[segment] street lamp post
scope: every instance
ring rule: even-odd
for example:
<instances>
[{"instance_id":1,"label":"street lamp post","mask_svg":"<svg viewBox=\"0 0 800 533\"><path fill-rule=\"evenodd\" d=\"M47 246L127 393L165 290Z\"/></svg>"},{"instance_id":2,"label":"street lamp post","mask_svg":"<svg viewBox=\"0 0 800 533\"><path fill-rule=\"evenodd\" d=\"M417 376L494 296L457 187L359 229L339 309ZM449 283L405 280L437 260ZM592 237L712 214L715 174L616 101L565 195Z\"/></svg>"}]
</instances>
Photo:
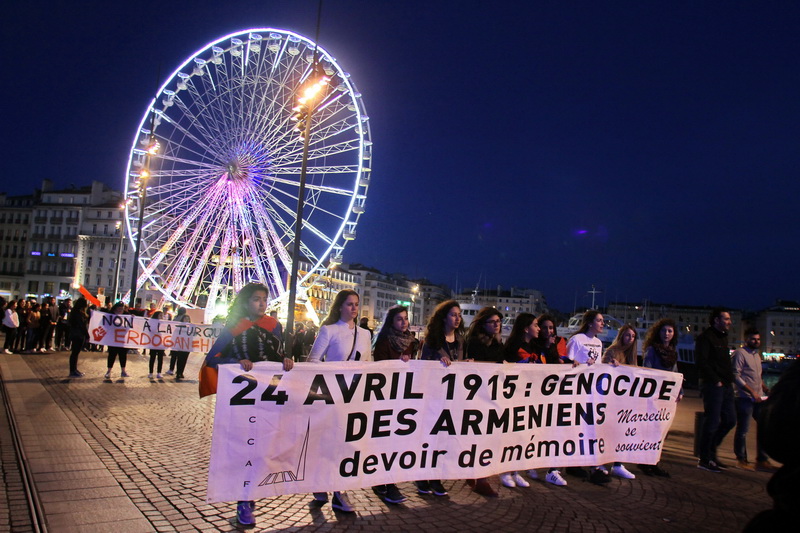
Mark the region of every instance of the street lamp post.
<instances>
[{"instance_id":1,"label":"street lamp post","mask_svg":"<svg viewBox=\"0 0 800 533\"><path fill-rule=\"evenodd\" d=\"M124 234L122 220L121 220L116 223L116 229L119 234L119 239L117 252L116 265L115 279L114 286L114 303L118 301L119 295L119 283L121 264L120 266L122 250Z\"/></svg>"},{"instance_id":2,"label":"street lamp post","mask_svg":"<svg viewBox=\"0 0 800 533\"><path fill-rule=\"evenodd\" d=\"M298 101L298 106L294 107L295 114L294 118L297 122L295 129L300 132L303 139L303 150L299 186L292 258L292 265L289 282L289 290L287 312L286 341L286 355L291 358L294 341L294 315L297 292L297 279L301 252L300 250L305 190L312 116L320 95L329 82L329 78L321 69L318 60L318 52L315 48L312 64L312 74L317 80L311 78Z\"/></svg>"},{"instance_id":3,"label":"street lamp post","mask_svg":"<svg viewBox=\"0 0 800 533\"><path fill-rule=\"evenodd\" d=\"M155 114L154 112L151 119L151 128L149 134L148 146L145 156L145 161L139 176L139 218L137 224L137 235L132 268L130 296L129 301L129 307L135 307L137 287L138 269L138 263L140 255L143 222L147 193L147 181L150 176L150 164L152 156L156 154L160 146L153 133Z\"/></svg>"}]
</instances>

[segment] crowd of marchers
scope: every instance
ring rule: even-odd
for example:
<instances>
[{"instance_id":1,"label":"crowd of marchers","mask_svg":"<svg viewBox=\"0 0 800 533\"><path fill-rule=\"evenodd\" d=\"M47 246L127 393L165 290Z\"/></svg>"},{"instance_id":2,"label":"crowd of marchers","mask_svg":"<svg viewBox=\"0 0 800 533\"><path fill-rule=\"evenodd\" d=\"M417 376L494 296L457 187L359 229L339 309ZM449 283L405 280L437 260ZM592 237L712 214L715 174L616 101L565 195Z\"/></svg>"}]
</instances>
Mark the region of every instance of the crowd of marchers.
<instances>
[{"instance_id":1,"label":"crowd of marchers","mask_svg":"<svg viewBox=\"0 0 800 533\"><path fill-rule=\"evenodd\" d=\"M603 315L595 309L584 313L580 328L568 339L557 336L554 317L520 313L507 340L501 338L503 314L494 307L485 307L478 312L467 330L464 326L460 305L456 300L441 302L428 319L423 338L418 339L409 329L408 308L399 305L388 309L377 335L359 320L359 296L355 291L345 290L338 293L307 354L298 352L288 358L282 351L281 327L275 318L266 316L268 289L261 284L249 284L237 295L226 324L226 331L206 357L205 365L240 364L244 371L261 361L281 362L288 372L296 360L317 363L329 361L434 360L446 366L463 362L564 365L639 365L637 330L631 325L622 326L611 346L604 347L599 337L605 328ZM730 430L736 425L735 452L739 467L748 470L775 471L759 441L755 464L748 460L745 442L750 420L758 417L759 406L769 392L761 379L758 331L746 331L746 344L731 355L728 349L727 333L731 325L730 315L725 309L714 309L709 319L709 326L696 340L697 361L703 382L704 421L700 437L701 453L697 468L716 473L728 468L717 457L717 448ZM666 318L655 322L644 338L642 365L656 370L677 372L677 326L673 320ZM546 469L543 481L558 486L568 485L567 476L574 476L600 485L609 483L613 476L627 480L636 479L630 464L605 465ZM330 500L328 493L314 493L313 498L317 505L331 504L335 510L348 513L357 510L345 491L334 491ZM500 485L511 488L530 486L529 479L541 479L538 470L505 472L499 476ZM396 484L373 486L374 493L387 504L400 505L407 499ZM412 486L419 494L445 497L449 493L440 479L417 480ZM489 498L498 496L498 489L489 478L466 480L476 493ZM237 505L237 520L244 525L255 524L255 501L240 501ZM643 475L671 477L662 465L635 465Z\"/></svg>"}]
</instances>

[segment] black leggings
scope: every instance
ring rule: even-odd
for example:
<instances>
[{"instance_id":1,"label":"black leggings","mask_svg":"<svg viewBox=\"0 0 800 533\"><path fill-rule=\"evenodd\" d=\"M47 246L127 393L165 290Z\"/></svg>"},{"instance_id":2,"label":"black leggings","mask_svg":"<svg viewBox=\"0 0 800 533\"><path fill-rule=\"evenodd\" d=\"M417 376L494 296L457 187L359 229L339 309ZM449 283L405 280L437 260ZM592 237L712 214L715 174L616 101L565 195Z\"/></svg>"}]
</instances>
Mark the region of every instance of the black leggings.
<instances>
[{"instance_id":1,"label":"black leggings","mask_svg":"<svg viewBox=\"0 0 800 533\"><path fill-rule=\"evenodd\" d=\"M83 347L86 340L86 337L74 337L70 336L71 346L71 352L69 360L70 373L75 373L78 371L77 366L78 358L79 354Z\"/></svg>"},{"instance_id":2,"label":"black leggings","mask_svg":"<svg viewBox=\"0 0 800 533\"><path fill-rule=\"evenodd\" d=\"M176 360L177 369L175 375L183 377L183 373L186 365L189 354L189 352L176 351L172 351L171 354Z\"/></svg>"},{"instance_id":3,"label":"black leggings","mask_svg":"<svg viewBox=\"0 0 800 533\"><path fill-rule=\"evenodd\" d=\"M117 357L119 357L119 362L122 369L126 369L127 355L128 348L112 347L108 347L107 368L111 369Z\"/></svg>"},{"instance_id":4,"label":"black leggings","mask_svg":"<svg viewBox=\"0 0 800 533\"><path fill-rule=\"evenodd\" d=\"M4 331L6 336L4 346L5 350L13 351L13 346L16 338L17 332L17 328L7 327L9 326L3 326Z\"/></svg>"},{"instance_id":5,"label":"black leggings","mask_svg":"<svg viewBox=\"0 0 800 533\"><path fill-rule=\"evenodd\" d=\"M154 350L150 349L149 369L149 373L152 374L153 372L155 359L157 356L158 360L157 369L157 373L161 373L163 363L163 359L165 355L165 350Z\"/></svg>"}]
</instances>

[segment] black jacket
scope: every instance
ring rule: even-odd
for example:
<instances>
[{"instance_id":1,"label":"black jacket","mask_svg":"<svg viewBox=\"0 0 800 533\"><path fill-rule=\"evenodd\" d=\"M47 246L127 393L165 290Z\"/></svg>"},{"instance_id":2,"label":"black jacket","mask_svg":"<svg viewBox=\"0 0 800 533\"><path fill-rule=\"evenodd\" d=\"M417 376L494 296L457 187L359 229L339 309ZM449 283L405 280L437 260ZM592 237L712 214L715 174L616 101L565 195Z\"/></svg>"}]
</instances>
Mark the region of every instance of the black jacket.
<instances>
[{"instance_id":1,"label":"black jacket","mask_svg":"<svg viewBox=\"0 0 800 533\"><path fill-rule=\"evenodd\" d=\"M725 385L732 385L734 379L730 351L728 347L728 340L727 333L722 333L713 327L709 327L697 337L695 345L695 355L700 377L705 385L711 385L721 382Z\"/></svg>"}]
</instances>

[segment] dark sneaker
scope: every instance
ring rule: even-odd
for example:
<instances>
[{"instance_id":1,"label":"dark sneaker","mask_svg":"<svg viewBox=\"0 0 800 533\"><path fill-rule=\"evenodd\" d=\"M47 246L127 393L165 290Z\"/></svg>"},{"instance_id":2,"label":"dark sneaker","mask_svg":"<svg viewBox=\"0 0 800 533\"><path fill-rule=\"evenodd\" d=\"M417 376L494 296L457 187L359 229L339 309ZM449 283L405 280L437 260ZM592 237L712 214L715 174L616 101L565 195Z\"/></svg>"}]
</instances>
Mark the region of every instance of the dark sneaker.
<instances>
[{"instance_id":1,"label":"dark sneaker","mask_svg":"<svg viewBox=\"0 0 800 533\"><path fill-rule=\"evenodd\" d=\"M255 518L254 518L251 504L254 502L246 501L239 501L237 505L237 520L240 524L245 525L255 525Z\"/></svg>"},{"instance_id":2,"label":"dark sneaker","mask_svg":"<svg viewBox=\"0 0 800 533\"><path fill-rule=\"evenodd\" d=\"M483 496L490 497L498 497L498 494L496 490L492 488L487 479L477 479L474 486L473 491Z\"/></svg>"},{"instance_id":3,"label":"dark sneaker","mask_svg":"<svg viewBox=\"0 0 800 533\"><path fill-rule=\"evenodd\" d=\"M382 498L385 502L393 504L398 504L402 503L408 499L399 491L399 490L395 484L387 484L385 488L384 496Z\"/></svg>"},{"instance_id":4,"label":"dark sneaker","mask_svg":"<svg viewBox=\"0 0 800 533\"><path fill-rule=\"evenodd\" d=\"M712 460L713 461L719 469L726 470L730 467L729 466L723 463L716 458Z\"/></svg>"},{"instance_id":5,"label":"dark sneaker","mask_svg":"<svg viewBox=\"0 0 800 533\"><path fill-rule=\"evenodd\" d=\"M355 512L355 509L344 492L334 492L334 493L331 505L336 510L347 513L351 513Z\"/></svg>"},{"instance_id":6,"label":"dark sneaker","mask_svg":"<svg viewBox=\"0 0 800 533\"><path fill-rule=\"evenodd\" d=\"M588 479L589 475L586 470L580 467L567 467L564 472L569 475L583 479Z\"/></svg>"},{"instance_id":7,"label":"dark sneaker","mask_svg":"<svg viewBox=\"0 0 800 533\"><path fill-rule=\"evenodd\" d=\"M383 499L386 495L386 485L379 485L371 487L373 491L379 498Z\"/></svg>"},{"instance_id":8,"label":"dark sneaker","mask_svg":"<svg viewBox=\"0 0 800 533\"><path fill-rule=\"evenodd\" d=\"M605 471L600 469L593 469L589 477L589 481L596 484L605 484L610 482L611 478L609 474Z\"/></svg>"},{"instance_id":9,"label":"dark sneaker","mask_svg":"<svg viewBox=\"0 0 800 533\"><path fill-rule=\"evenodd\" d=\"M656 475L654 469L655 465L639 464L638 467L645 475L652 476Z\"/></svg>"},{"instance_id":10,"label":"dark sneaker","mask_svg":"<svg viewBox=\"0 0 800 533\"><path fill-rule=\"evenodd\" d=\"M415 482L419 494L431 494L432 492L431 486L429 481L417 481Z\"/></svg>"},{"instance_id":11,"label":"dark sneaker","mask_svg":"<svg viewBox=\"0 0 800 533\"><path fill-rule=\"evenodd\" d=\"M669 473L661 468L659 465L653 465L651 468L652 475L658 476L661 477L669 478L671 477Z\"/></svg>"},{"instance_id":12,"label":"dark sneaker","mask_svg":"<svg viewBox=\"0 0 800 533\"><path fill-rule=\"evenodd\" d=\"M445 489L440 480L430 480L429 485L434 495L439 496L446 496L449 492Z\"/></svg>"},{"instance_id":13,"label":"dark sneaker","mask_svg":"<svg viewBox=\"0 0 800 533\"><path fill-rule=\"evenodd\" d=\"M777 467L768 460L763 461L757 461L754 469L760 472L774 473L778 471L778 467Z\"/></svg>"},{"instance_id":14,"label":"dark sneaker","mask_svg":"<svg viewBox=\"0 0 800 533\"><path fill-rule=\"evenodd\" d=\"M707 461L702 461L702 460L698 462L697 468L701 469L716 473L720 473L722 471L720 467L715 462L711 460Z\"/></svg>"},{"instance_id":15,"label":"dark sneaker","mask_svg":"<svg viewBox=\"0 0 800 533\"><path fill-rule=\"evenodd\" d=\"M313 495L315 502L323 504L328 502L328 493L326 492L314 492Z\"/></svg>"},{"instance_id":16,"label":"dark sneaker","mask_svg":"<svg viewBox=\"0 0 800 533\"><path fill-rule=\"evenodd\" d=\"M68 377L73 378L79 378L84 376L84 374L83 373L79 371L74 371L76 372L70 372Z\"/></svg>"}]
</instances>

